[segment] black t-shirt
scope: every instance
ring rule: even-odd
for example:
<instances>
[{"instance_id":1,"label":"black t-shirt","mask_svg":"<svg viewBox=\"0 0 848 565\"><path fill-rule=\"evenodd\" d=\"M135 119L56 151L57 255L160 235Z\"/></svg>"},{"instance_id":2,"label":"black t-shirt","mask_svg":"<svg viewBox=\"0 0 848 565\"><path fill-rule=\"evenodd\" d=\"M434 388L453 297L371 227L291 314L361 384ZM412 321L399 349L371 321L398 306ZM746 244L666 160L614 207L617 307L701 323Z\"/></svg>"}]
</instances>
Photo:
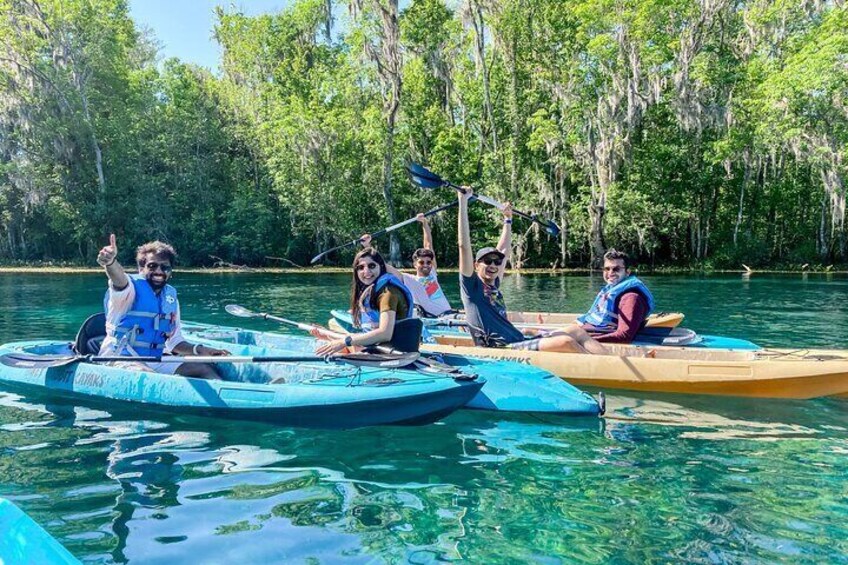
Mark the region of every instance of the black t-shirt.
<instances>
[{"instance_id":1,"label":"black t-shirt","mask_svg":"<svg viewBox=\"0 0 848 565\"><path fill-rule=\"evenodd\" d=\"M499 289L500 279L496 279L495 286L486 285L475 273L470 276L460 275L460 285L461 297L465 310L468 324L476 345L489 346L500 346L523 341L525 336L507 319L507 312L502 293Z\"/></svg>"}]
</instances>

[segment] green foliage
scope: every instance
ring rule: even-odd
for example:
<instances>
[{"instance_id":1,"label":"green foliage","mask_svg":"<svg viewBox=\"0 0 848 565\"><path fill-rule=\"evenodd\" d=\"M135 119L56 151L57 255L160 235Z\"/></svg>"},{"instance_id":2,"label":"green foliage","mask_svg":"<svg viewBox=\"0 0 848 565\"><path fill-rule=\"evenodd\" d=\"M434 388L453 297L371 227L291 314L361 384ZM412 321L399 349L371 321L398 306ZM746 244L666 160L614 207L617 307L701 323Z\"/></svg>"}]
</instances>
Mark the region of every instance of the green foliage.
<instances>
[{"instance_id":1,"label":"green foliage","mask_svg":"<svg viewBox=\"0 0 848 565\"><path fill-rule=\"evenodd\" d=\"M721 266L844 262L848 254L845 220L848 148L848 10L842 4L763 0L741 3L705 3L694 0L582 0L412 1L399 15L402 88L395 122L387 128L393 96L386 72L385 0L351 0L358 17L327 33L330 11L326 0L297 0L279 13L254 16L219 7L214 34L224 50L220 76L173 59L156 66L155 40L136 29L124 0L0 0L0 259L7 262L53 260L90 263L111 230L118 233L127 260L133 246L156 237L175 244L184 264L205 265L216 260L257 265L279 256L301 264L321 250L388 224L390 204L400 220L455 198L451 190L423 191L410 185L402 171L405 159L419 160L446 177L560 222L565 233L558 241L516 220L516 240L524 266L586 265L599 242L625 249L647 263ZM433 222L437 251L444 266L455 260L455 214ZM475 242L493 242L497 235L496 214L479 203L471 209ZM420 233L412 226L399 234L404 257L420 243ZM384 174L391 169L392 194L386 199Z\"/></svg>"}]
</instances>

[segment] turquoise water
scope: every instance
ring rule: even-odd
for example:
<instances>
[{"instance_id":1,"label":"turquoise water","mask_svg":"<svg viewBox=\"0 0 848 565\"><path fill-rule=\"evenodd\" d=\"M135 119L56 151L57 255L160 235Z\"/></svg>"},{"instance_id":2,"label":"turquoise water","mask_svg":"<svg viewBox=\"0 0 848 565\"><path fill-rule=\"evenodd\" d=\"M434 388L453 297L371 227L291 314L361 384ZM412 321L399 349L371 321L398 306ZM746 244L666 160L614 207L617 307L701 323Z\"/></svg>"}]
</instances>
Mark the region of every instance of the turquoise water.
<instances>
[{"instance_id":1,"label":"turquoise water","mask_svg":"<svg viewBox=\"0 0 848 565\"><path fill-rule=\"evenodd\" d=\"M390 427L328 432L225 421L0 389L0 496L10 497L83 561L94 563L241 563L253 562L362 563L428 563L463 560L473 563L848 563L848 404L838 400L774 401L608 392L608 415L603 421L462 411L437 424L412 428ZM687 327L787 347L848 347L848 279L840 276L755 276L747 280L736 277L645 277L662 310L685 311ZM185 319L234 324L221 307L230 301L306 321L325 321L327 309L344 306L348 279L341 275L175 274ZM102 275L6 275L0 275L0 340L73 336L80 322L100 304L105 281ZM510 276L503 287L511 308L575 312L588 305L600 282L596 277ZM442 276L454 303L459 293L453 275ZM279 329L266 322L248 320L250 328Z\"/></svg>"}]
</instances>

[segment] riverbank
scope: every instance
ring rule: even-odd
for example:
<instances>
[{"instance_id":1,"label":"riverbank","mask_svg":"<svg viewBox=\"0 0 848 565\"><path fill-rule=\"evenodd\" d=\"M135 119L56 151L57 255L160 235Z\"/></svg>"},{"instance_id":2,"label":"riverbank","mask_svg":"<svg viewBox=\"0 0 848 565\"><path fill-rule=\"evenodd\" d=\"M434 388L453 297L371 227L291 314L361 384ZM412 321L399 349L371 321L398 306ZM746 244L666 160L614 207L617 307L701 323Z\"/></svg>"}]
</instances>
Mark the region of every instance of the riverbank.
<instances>
[{"instance_id":1,"label":"riverbank","mask_svg":"<svg viewBox=\"0 0 848 565\"><path fill-rule=\"evenodd\" d=\"M738 274L742 275L765 274L848 274L848 268L791 269L769 268L747 270L741 269L705 269L681 267L660 267L662 268L633 270L647 275L660 274L676 275L697 274ZM350 267L325 267L286 268L270 267L218 267L214 268L194 267L177 267L174 272L219 274L250 273L283 274L291 273L304 274L327 274L350 273ZM0 266L0 273L27 273L78 274L103 272L100 266L64 266L44 265ZM546 274L557 275L570 274L577 275L590 273L589 268L559 268L555 269L529 268L520 270L510 269L506 271L510 274ZM458 273L458 268L440 268L439 273ZM412 269L404 268L404 272L412 272Z\"/></svg>"}]
</instances>

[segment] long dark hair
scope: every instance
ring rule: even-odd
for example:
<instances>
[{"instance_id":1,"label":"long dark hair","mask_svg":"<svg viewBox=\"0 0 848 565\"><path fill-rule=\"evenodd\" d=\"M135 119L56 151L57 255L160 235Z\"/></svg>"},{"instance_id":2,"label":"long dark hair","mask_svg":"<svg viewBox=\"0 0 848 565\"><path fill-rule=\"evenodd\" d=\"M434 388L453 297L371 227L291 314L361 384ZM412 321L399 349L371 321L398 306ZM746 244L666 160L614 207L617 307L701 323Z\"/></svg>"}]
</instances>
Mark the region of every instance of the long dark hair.
<instances>
[{"instance_id":1,"label":"long dark hair","mask_svg":"<svg viewBox=\"0 0 848 565\"><path fill-rule=\"evenodd\" d=\"M374 247L366 247L356 254L353 261L353 278L351 288L351 292L350 309L352 313L353 323L356 328L360 327L360 299L367 286L360 282L357 273L357 265L362 258L369 257L373 259L380 267L379 277L386 273L386 265L385 261L379 252ZM376 301L377 297L375 293L371 294L369 307L373 308L377 307Z\"/></svg>"}]
</instances>

